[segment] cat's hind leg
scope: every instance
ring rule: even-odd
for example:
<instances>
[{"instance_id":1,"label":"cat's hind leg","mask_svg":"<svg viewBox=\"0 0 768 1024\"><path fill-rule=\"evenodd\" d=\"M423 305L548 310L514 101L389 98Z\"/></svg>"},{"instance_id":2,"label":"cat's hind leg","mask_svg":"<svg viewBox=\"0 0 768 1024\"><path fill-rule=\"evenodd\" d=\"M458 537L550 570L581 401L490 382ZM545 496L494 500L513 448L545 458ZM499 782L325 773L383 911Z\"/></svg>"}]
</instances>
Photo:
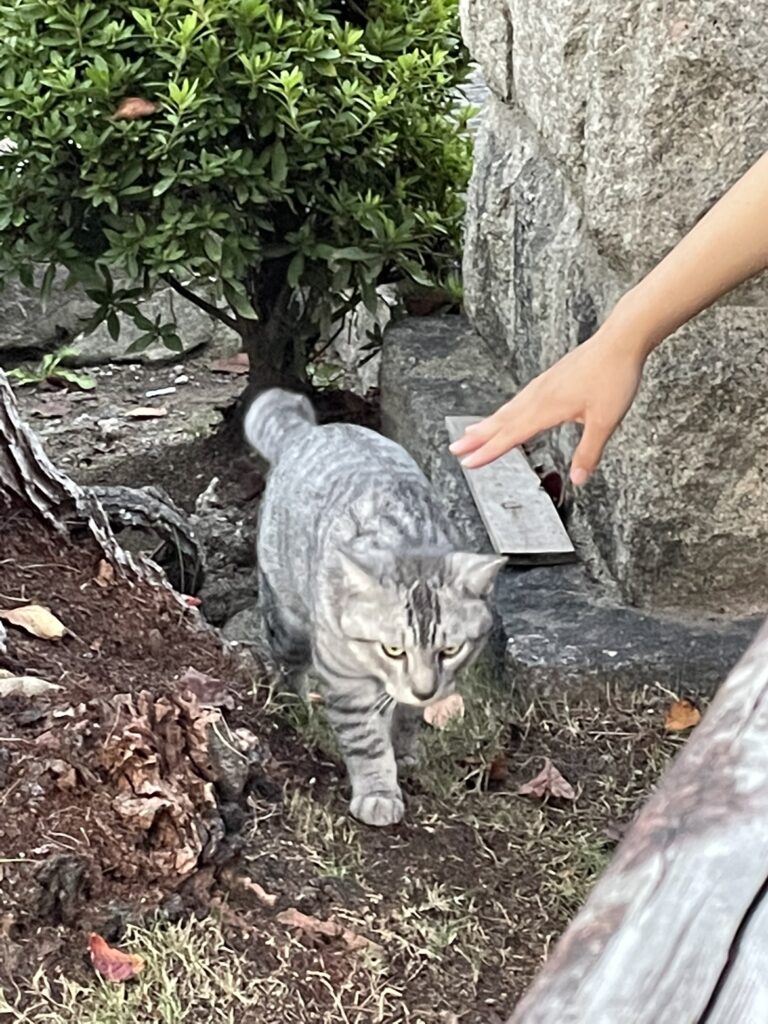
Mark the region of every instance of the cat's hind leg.
<instances>
[{"instance_id":1,"label":"cat's hind leg","mask_svg":"<svg viewBox=\"0 0 768 1024\"><path fill-rule=\"evenodd\" d=\"M391 720L391 738L397 764L403 768L413 766L418 762L420 741L424 728L423 709L399 703L395 705Z\"/></svg>"},{"instance_id":2,"label":"cat's hind leg","mask_svg":"<svg viewBox=\"0 0 768 1024\"><path fill-rule=\"evenodd\" d=\"M311 664L311 649L309 640L301 618L291 613L290 609L280 604L274 591L263 573L259 573L259 600L258 605L261 615L263 638L272 658L278 663L286 688L298 695L303 695L306 688L306 674Z\"/></svg>"}]
</instances>

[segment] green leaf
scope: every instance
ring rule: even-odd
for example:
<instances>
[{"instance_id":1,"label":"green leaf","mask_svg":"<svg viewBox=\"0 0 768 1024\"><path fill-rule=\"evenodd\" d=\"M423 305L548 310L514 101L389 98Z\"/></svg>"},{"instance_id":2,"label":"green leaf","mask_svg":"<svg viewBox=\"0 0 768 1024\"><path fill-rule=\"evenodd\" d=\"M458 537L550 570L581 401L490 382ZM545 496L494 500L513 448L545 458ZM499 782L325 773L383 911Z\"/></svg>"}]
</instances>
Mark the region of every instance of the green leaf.
<instances>
[{"instance_id":1,"label":"green leaf","mask_svg":"<svg viewBox=\"0 0 768 1024\"><path fill-rule=\"evenodd\" d=\"M165 177L156 182L152 189L152 196L156 198L162 195L170 189L176 182L176 177Z\"/></svg>"},{"instance_id":2,"label":"green leaf","mask_svg":"<svg viewBox=\"0 0 768 1024\"><path fill-rule=\"evenodd\" d=\"M77 357L80 353L79 349L74 346L66 345L56 351L55 356L58 363L71 358Z\"/></svg>"},{"instance_id":3,"label":"green leaf","mask_svg":"<svg viewBox=\"0 0 768 1024\"><path fill-rule=\"evenodd\" d=\"M121 325L119 317L112 311L108 316L106 321L109 334L113 341L117 341L119 338Z\"/></svg>"},{"instance_id":4,"label":"green leaf","mask_svg":"<svg viewBox=\"0 0 768 1024\"><path fill-rule=\"evenodd\" d=\"M180 353L184 351L183 343L178 335L174 333L162 334L161 341L165 347L172 351Z\"/></svg>"},{"instance_id":5,"label":"green leaf","mask_svg":"<svg viewBox=\"0 0 768 1024\"><path fill-rule=\"evenodd\" d=\"M374 315L378 312L380 303L375 287L370 281L363 281L361 284L361 292L364 304L369 313Z\"/></svg>"},{"instance_id":6,"label":"green leaf","mask_svg":"<svg viewBox=\"0 0 768 1024\"><path fill-rule=\"evenodd\" d=\"M302 274L304 270L305 258L303 253L297 251L291 260L287 271L286 278L288 285L292 288L296 288L300 282Z\"/></svg>"},{"instance_id":7,"label":"green leaf","mask_svg":"<svg viewBox=\"0 0 768 1024\"><path fill-rule=\"evenodd\" d=\"M59 353L49 353L44 355L40 364L40 373L41 379L46 379L61 360Z\"/></svg>"},{"instance_id":8,"label":"green leaf","mask_svg":"<svg viewBox=\"0 0 768 1024\"><path fill-rule=\"evenodd\" d=\"M258 320L259 318L250 302L245 295L235 289L231 283L224 282L223 287L225 299L236 313L240 317L251 320Z\"/></svg>"},{"instance_id":9,"label":"green leaf","mask_svg":"<svg viewBox=\"0 0 768 1024\"><path fill-rule=\"evenodd\" d=\"M20 386L24 386L33 384L40 383L41 379L39 375L32 371L19 367L6 372L6 376L9 380L17 382Z\"/></svg>"},{"instance_id":10,"label":"green leaf","mask_svg":"<svg viewBox=\"0 0 768 1024\"><path fill-rule=\"evenodd\" d=\"M271 173L272 183L277 187L281 187L285 184L287 177L287 155L285 147L283 143L280 139L276 139L273 143L272 147L271 164Z\"/></svg>"},{"instance_id":11,"label":"green leaf","mask_svg":"<svg viewBox=\"0 0 768 1024\"><path fill-rule=\"evenodd\" d=\"M220 239L216 234L209 233L204 236L203 243L203 247L206 255L210 261L217 264L221 262L222 255L222 244Z\"/></svg>"},{"instance_id":12,"label":"green leaf","mask_svg":"<svg viewBox=\"0 0 768 1024\"><path fill-rule=\"evenodd\" d=\"M96 381L87 374L77 371L62 367L57 367L51 376L56 379L60 379L75 385L83 390L93 390L96 386Z\"/></svg>"},{"instance_id":13,"label":"green leaf","mask_svg":"<svg viewBox=\"0 0 768 1024\"><path fill-rule=\"evenodd\" d=\"M52 261L46 269L41 285L40 295L43 306L45 307L50 297L56 274L56 264Z\"/></svg>"},{"instance_id":14,"label":"green leaf","mask_svg":"<svg viewBox=\"0 0 768 1024\"><path fill-rule=\"evenodd\" d=\"M136 326L143 331L148 332L156 331L157 328L155 323L147 318L145 315L138 311L132 315L132 319Z\"/></svg>"},{"instance_id":15,"label":"green leaf","mask_svg":"<svg viewBox=\"0 0 768 1024\"><path fill-rule=\"evenodd\" d=\"M126 353L139 353L145 351L154 342L158 340L157 332L148 332L141 335L132 342L126 349Z\"/></svg>"}]
</instances>

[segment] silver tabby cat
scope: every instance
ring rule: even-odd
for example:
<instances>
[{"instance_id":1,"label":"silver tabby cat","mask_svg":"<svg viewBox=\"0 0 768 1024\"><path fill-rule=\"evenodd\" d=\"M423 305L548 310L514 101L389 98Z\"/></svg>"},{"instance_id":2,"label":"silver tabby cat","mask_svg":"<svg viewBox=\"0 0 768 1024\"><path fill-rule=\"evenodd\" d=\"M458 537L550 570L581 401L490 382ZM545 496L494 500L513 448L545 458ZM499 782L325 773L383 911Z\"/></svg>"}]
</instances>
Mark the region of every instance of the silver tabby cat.
<instances>
[{"instance_id":1,"label":"silver tabby cat","mask_svg":"<svg viewBox=\"0 0 768 1024\"><path fill-rule=\"evenodd\" d=\"M257 547L261 609L270 646L295 683L311 668L319 678L328 714L346 764L352 787L351 814L369 825L386 826L402 820L404 805L397 779L397 761L413 763L424 706L452 691L457 675L477 657L492 625L488 601L503 558L460 551L428 481L403 448L366 428L347 424L317 425L311 404L302 396L275 389L259 395L247 412L244 429L249 443L272 464L261 508Z\"/></svg>"}]
</instances>

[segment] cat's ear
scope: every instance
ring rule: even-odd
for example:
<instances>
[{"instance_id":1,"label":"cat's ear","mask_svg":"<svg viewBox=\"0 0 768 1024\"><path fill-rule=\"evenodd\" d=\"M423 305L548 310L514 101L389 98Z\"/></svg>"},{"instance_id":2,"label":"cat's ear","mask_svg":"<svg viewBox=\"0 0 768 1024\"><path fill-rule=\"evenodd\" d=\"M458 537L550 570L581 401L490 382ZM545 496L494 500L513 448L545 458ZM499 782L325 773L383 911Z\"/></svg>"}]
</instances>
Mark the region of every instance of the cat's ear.
<instances>
[{"instance_id":1,"label":"cat's ear","mask_svg":"<svg viewBox=\"0 0 768 1024\"><path fill-rule=\"evenodd\" d=\"M357 554L353 555L346 551L339 551L339 558L346 587L350 592L363 593L371 590L377 584L377 574L375 568L371 565L367 565Z\"/></svg>"},{"instance_id":2,"label":"cat's ear","mask_svg":"<svg viewBox=\"0 0 768 1024\"><path fill-rule=\"evenodd\" d=\"M480 598L488 596L492 590L497 576L501 569L508 563L505 556L457 552L448 556L448 566L455 583L471 595Z\"/></svg>"}]
</instances>

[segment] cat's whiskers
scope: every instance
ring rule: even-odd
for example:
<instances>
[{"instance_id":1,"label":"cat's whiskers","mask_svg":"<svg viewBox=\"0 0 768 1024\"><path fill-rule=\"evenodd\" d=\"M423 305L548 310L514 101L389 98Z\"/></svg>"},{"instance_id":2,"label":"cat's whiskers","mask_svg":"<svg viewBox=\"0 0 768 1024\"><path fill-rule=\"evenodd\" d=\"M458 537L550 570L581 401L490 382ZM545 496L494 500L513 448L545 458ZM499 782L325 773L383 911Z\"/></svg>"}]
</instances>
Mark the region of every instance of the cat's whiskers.
<instances>
[{"instance_id":1,"label":"cat's whiskers","mask_svg":"<svg viewBox=\"0 0 768 1024\"><path fill-rule=\"evenodd\" d=\"M386 691L384 691L372 706L372 710L373 714L379 714L384 715L389 708L389 705L394 705L395 702L391 695Z\"/></svg>"}]
</instances>

